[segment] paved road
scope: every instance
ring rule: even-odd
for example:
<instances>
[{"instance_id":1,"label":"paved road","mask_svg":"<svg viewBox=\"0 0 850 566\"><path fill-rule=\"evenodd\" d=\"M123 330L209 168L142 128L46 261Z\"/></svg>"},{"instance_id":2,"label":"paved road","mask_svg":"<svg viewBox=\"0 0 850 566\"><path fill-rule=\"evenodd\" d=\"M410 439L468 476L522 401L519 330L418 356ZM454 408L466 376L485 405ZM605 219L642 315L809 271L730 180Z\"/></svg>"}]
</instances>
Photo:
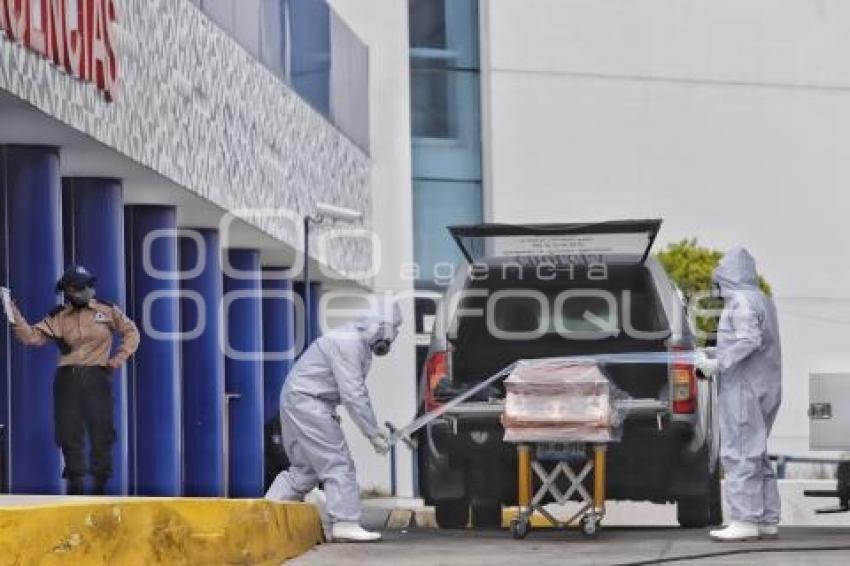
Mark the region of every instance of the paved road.
<instances>
[{"instance_id":1,"label":"paved road","mask_svg":"<svg viewBox=\"0 0 850 566\"><path fill-rule=\"evenodd\" d=\"M516 565L542 566L551 564L590 565L626 564L659 558L731 551L738 549L767 549L775 552L751 554L672 562L676 566L691 565L739 565L768 564L772 566L845 566L850 564L850 529L842 528L783 528L781 540L739 544L719 544L707 540L705 531L662 528L608 528L595 540L588 540L576 531L562 531L542 530L533 532L523 541L513 541L506 531L442 531L431 529L416 529L386 532L384 541L378 544L326 544L290 563L298 566L330 565L383 566L434 566L445 565L478 566ZM829 547L846 546L846 551L820 551L776 552L783 548Z\"/></svg>"}]
</instances>

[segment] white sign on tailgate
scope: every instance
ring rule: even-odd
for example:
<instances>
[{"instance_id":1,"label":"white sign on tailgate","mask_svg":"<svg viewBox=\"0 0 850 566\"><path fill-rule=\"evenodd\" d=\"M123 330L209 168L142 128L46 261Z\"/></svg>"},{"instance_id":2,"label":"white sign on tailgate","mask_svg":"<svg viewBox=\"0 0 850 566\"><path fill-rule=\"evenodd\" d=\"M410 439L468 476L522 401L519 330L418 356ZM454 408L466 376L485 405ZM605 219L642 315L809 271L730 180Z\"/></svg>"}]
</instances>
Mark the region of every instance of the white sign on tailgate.
<instances>
[{"instance_id":1,"label":"white sign on tailgate","mask_svg":"<svg viewBox=\"0 0 850 566\"><path fill-rule=\"evenodd\" d=\"M508 258L598 256L621 258L641 258L647 249L649 236L643 232L636 233L557 235L534 235L490 236L487 241L489 249L486 255L490 257Z\"/></svg>"}]
</instances>

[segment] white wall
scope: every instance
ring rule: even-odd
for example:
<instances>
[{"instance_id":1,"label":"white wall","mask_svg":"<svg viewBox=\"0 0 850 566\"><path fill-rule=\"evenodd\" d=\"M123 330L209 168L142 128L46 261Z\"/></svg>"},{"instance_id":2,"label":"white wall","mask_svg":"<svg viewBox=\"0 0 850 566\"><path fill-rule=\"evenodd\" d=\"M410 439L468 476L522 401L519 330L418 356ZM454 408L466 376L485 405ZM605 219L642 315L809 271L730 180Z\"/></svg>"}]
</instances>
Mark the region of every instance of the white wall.
<instances>
[{"instance_id":1,"label":"white wall","mask_svg":"<svg viewBox=\"0 0 850 566\"><path fill-rule=\"evenodd\" d=\"M485 194L487 220L533 222L652 217L665 219L659 244L695 236L704 244L723 249L740 242L750 248L776 292L783 332L785 400L771 449L799 454L807 448L807 383L809 371L850 369L850 267L846 218L850 210L850 161L845 154L850 142L850 4L839 0L755 0L747 3L728 0L482 0Z\"/></svg>"},{"instance_id":2,"label":"white wall","mask_svg":"<svg viewBox=\"0 0 850 566\"><path fill-rule=\"evenodd\" d=\"M412 282L402 279L400 274L401 264L413 262L412 194L411 183L409 84L407 3L396 0L331 0L331 5L369 47L371 149L372 225L381 242L381 268L374 280L375 290L411 294ZM375 410L381 424L387 419L401 426L413 417L415 410L415 362L413 300L403 302L404 327L390 354L374 360L368 382ZM354 428L343 413L345 428L357 465L359 481L364 488L379 487L388 492L390 479L389 457L375 457L368 442ZM412 458L407 448L400 448L398 462L399 494L410 497L413 493Z\"/></svg>"}]
</instances>

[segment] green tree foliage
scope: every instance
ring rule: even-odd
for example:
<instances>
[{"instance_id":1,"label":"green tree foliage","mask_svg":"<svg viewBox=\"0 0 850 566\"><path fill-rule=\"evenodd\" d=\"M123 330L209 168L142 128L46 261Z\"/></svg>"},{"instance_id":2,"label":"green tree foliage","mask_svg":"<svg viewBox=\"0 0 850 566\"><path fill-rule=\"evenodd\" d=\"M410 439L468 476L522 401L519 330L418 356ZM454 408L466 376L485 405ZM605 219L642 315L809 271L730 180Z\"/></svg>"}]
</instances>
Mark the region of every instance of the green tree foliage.
<instances>
[{"instance_id":1,"label":"green tree foliage","mask_svg":"<svg viewBox=\"0 0 850 566\"><path fill-rule=\"evenodd\" d=\"M657 253L656 257L676 284L684 293L686 300L690 301L697 293L706 293L711 290L711 282L713 273L723 256L722 252L700 246L696 238L686 239L676 243L669 244L666 250ZM699 329L706 333L716 333L717 317L696 316L697 324ZM698 303L699 309L714 310L722 309L722 302L716 299L706 298ZM770 286L764 278L759 275L759 285L766 294L771 295L772 291Z\"/></svg>"}]
</instances>

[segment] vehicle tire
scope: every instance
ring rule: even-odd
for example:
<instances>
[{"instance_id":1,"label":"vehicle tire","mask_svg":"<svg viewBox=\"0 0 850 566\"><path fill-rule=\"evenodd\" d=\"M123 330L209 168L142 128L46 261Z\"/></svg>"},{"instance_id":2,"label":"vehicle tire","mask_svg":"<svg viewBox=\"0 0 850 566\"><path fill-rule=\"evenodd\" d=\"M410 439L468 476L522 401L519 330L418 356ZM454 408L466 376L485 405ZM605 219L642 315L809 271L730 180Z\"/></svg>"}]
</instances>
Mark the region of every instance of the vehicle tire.
<instances>
[{"instance_id":1,"label":"vehicle tire","mask_svg":"<svg viewBox=\"0 0 850 566\"><path fill-rule=\"evenodd\" d=\"M703 528L710 525L710 497L708 494L703 496L681 497L677 500L677 518L679 525L683 528Z\"/></svg>"},{"instance_id":2,"label":"vehicle tire","mask_svg":"<svg viewBox=\"0 0 850 566\"><path fill-rule=\"evenodd\" d=\"M719 526L723 524L722 496L721 489L721 481L719 468L718 464L718 468L712 476L709 487L709 526Z\"/></svg>"},{"instance_id":3,"label":"vehicle tire","mask_svg":"<svg viewBox=\"0 0 850 566\"><path fill-rule=\"evenodd\" d=\"M502 527L502 507L500 503L496 502L481 502L479 503L473 503L471 507L471 513L472 525L476 528L493 529Z\"/></svg>"},{"instance_id":4,"label":"vehicle tire","mask_svg":"<svg viewBox=\"0 0 850 566\"><path fill-rule=\"evenodd\" d=\"M465 500L450 500L435 503L435 514L438 527L442 529L461 529L466 527L469 522L469 503Z\"/></svg>"}]
</instances>

